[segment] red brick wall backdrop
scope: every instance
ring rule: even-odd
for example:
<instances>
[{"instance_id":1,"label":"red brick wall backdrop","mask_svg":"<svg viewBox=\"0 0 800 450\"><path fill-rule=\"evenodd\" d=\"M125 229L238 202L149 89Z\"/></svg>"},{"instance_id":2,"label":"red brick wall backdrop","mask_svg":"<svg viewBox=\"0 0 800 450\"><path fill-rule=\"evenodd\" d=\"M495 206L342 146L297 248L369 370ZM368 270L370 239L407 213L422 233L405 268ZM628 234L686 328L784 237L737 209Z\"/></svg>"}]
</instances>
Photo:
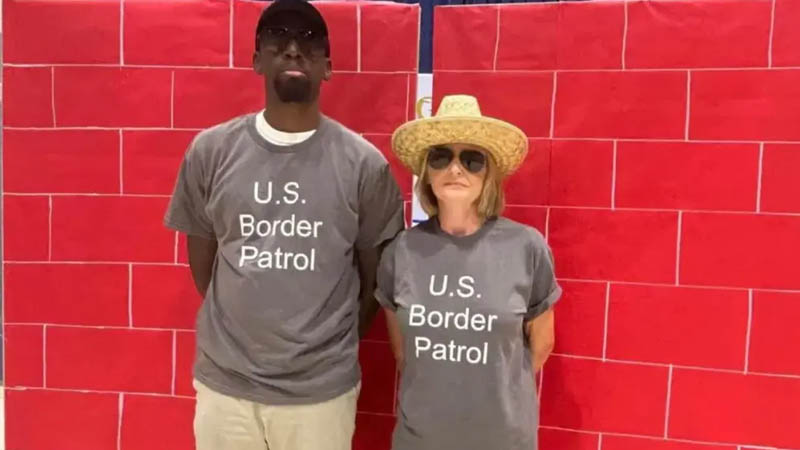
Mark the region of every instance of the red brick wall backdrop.
<instances>
[{"instance_id":1,"label":"red brick wall backdrop","mask_svg":"<svg viewBox=\"0 0 800 450\"><path fill-rule=\"evenodd\" d=\"M533 153L508 185L509 216L534 225L548 236L566 294L557 308L557 349L542 373L541 449L583 450L742 450L756 448L800 449L800 259L800 27L800 3L796 0L700 0L604 2L438 8L435 17L434 96L467 91L478 95L485 112L516 122L531 137Z\"/></svg>"},{"instance_id":2,"label":"red brick wall backdrop","mask_svg":"<svg viewBox=\"0 0 800 450\"><path fill-rule=\"evenodd\" d=\"M194 355L194 319L200 300L192 284L182 237L160 224L180 161L191 138L202 128L263 107L263 83L250 69L256 21L265 4L236 0L86 0L80 1L4 0L4 223L6 432L8 449L188 450L193 447L192 423L194 403L190 369ZM323 88L323 111L362 134L387 153L391 131L413 114L417 66L419 7L382 3L320 3L331 29L335 78ZM394 366L381 320L361 349L365 372L356 449L387 448L395 393ZM398 177L410 197L410 176L392 159Z\"/></svg>"}]
</instances>

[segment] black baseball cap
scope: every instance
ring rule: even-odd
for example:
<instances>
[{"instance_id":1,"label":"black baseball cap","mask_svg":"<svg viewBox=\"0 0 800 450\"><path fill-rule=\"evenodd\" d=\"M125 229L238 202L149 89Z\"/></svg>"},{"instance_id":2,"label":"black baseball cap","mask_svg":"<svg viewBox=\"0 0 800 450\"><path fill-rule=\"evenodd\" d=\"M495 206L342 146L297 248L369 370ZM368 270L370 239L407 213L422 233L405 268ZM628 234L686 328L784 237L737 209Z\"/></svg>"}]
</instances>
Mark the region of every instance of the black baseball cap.
<instances>
[{"instance_id":1,"label":"black baseball cap","mask_svg":"<svg viewBox=\"0 0 800 450\"><path fill-rule=\"evenodd\" d=\"M327 40L328 36L328 30L326 22L320 12L307 0L274 0L262 13L258 22L256 33L256 44L258 48L258 40L263 29L270 26L281 25L279 18L280 13L291 12L296 13L304 17L308 22L310 29L314 31Z\"/></svg>"}]
</instances>

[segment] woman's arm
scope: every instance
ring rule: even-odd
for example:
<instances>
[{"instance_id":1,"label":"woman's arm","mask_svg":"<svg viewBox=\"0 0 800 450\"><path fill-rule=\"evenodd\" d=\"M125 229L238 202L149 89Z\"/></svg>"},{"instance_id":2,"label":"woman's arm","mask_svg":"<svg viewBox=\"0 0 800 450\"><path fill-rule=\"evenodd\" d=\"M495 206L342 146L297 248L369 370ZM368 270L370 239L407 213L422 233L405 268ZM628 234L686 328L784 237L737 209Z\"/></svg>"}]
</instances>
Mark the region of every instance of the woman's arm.
<instances>
[{"instance_id":1,"label":"woman's arm","mask_svg":"<svg viewBox=\"0 0 800 450\"><path fill-rule=\"evenodd\" d=\"M401 371L404 364L404 349L403 338L399 322L395 312L388 309L384 309L387 325L389 337L392 349L396 362L397 370Z\"/></svg>"},{"instance_id":2,"label":"woman's arm","mask_svg":"<svg viewBox=\"0 0 800 450\"><path fill-rule=\"evenodd\" d=\"M551 353L553 349L555 340L554 331L554 312L552 307L528 322L526 330L530 346L533 374L537 373L543 366Z\"/></svg>"}]
</instances>

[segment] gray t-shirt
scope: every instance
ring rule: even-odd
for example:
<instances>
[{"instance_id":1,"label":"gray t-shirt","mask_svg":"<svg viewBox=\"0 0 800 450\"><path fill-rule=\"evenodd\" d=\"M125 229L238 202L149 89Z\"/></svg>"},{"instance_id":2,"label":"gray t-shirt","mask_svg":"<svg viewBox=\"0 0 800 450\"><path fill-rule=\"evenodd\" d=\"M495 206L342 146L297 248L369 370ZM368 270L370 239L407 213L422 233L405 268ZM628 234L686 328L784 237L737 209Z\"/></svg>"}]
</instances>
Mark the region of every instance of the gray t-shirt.
<instances>
[{"instance_id":1,"label":"gray t-shirt","mask_svg":"<svg viewBox=\"0 0 800 450\"><path fill-rule=\"evenodd\" d=\"M357 324L360 283L354 251L373 248L394 237L403 227L402 197L385 158L373 145L334 121L324 116L315 134L297 145L279 146L270 143L257 132L254 113L205 130L195 138L185 156L164 222L168 227L190 234L218 241L218 249L211 281L197 320L197 354L193 375L207 386L224 394L266 404L309 404L331 399L353 388L360 379Z\"/></svg>"},{"instance_id":2,"label":"gray t-shirt","mask_svg":"<svg viewBox=\"0 0 800 450\"><path fill-rule=\"evenodd\" d=\"M397 415L398 421L393 438L393 450L536 450L538 411L530 351L523 324L545 311L559 299L562 292L555 279L552 255L541 234L533 228L502 218L489 220L473 235L458 237L442 232L435 217L403 233L385 249L379 268L376 296L383 306L396 311L404 337L405 363L402 371Z\"/></svg>"}]
</instances>

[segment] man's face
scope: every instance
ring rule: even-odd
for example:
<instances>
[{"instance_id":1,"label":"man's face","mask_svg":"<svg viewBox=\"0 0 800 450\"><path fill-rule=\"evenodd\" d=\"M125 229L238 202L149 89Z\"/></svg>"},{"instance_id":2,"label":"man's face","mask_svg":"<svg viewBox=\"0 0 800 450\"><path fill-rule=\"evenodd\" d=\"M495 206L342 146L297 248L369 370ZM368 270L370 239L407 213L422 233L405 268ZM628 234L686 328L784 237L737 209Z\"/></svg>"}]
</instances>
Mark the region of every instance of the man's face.
<instances>
[{"instance_id":1,"label":"man's face","mask_svg":"<svg viewBox=\"0 0 800 450\"><path fill-rule=\"evenodd\" d=\"M259 48L254 55L254 68L256 72L266 77L267 89L273 91L282 103L310 103L318 99L321 82L330 79L331 73L330 59L326 56L325 37L313 29L301 14L286 12L277 15L273 23L263 29L259 38Z\"/></svg>"}]
</instances>

